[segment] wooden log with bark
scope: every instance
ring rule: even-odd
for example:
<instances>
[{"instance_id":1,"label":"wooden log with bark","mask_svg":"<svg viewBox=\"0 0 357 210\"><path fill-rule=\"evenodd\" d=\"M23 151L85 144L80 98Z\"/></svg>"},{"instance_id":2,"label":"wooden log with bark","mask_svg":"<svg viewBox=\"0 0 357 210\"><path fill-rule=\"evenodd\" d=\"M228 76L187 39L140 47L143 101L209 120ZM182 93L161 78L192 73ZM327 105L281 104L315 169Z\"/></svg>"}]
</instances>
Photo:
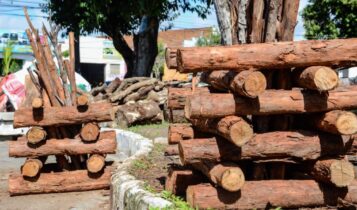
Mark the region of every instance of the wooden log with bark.
<instances>
[{"instance_id":1,"label":"wooden log with bark","mask_svg":"<svg viewBox=\"0 0 357 210\"><path fill-rule=\"evenodd\" d=\"M350 185L353 181L355 178L354 170L354 166L349 161L342 159L321 159L323 160L319 160L315 163L311 172L311 174L315 179L315 180L327 183L331 183L337 187L346 187Z\"/></svg>"},{"instance_id":2,"label":"wooden log with bark","mask_svg":"<svg viewBox=\"0 0 357 210\"><path fill-rule=\"evenodd\" d=\"M177 49L175 48L166 48L165 51L165 58L166 64L169 69L177 69L177 64L176 57Z\"/></svg>"},{"instance_id":3,"label":"wooden log with bark","mask_svg":"<svg viewBox=\"0 0 357 210\"><path fill-rule=\"evenodd\" d=\"M41 127L33 127L29 129L26 134L26 138L28 142L28 143L33 144L37 144L41 142L42 141L46 140L47 134L46 130Z\"/></svg>"},{"instance_id":4,"label":"wooden log with bark","mask_svg":"<svg viewBox=\"0 0 357 210\"><path fill-rule=\"evenodd\" d=\"M245 177L243 172L238 165L229 162L216 164L217 163L214 163L202 161L202 162L194 164L193 165L194 168L200 171L207 176L210 181L226 190L231 192L235 192L241 189L243 186L245 182Z\"/></svg>"},{"instance_id":5,"label":"wooden log with bark","mask_svg":"<svg viewBox=\"0 0 357 210\"><path fill-rule=\"evenodd\" d=\"M294 113L294 114L310 112L321 112L339 109L357 109L357 86L349 86L347 87L342 87L329 92L329 94L320 93L312 91L296 90L267 90L256 99L251 99L235 96L232 94L217 94L193 95L187 98L185 109L185 115L188 119L201 117L208 118L214 118L232 115L262 115L283 114Z\"/></svg>"},{"instance_id":6,"label":"wooden log with bark","mask_svg":"<svg viewBox=\"0 0 357 210\"><path fill-rule=\"evenodd\" d=\"M253 127L242 118L237 116L228 116L223 118L209 119L199 118L201 119L195 119L191 120L192 125L199 130L203 132L207 132L219 135L223 137L237 146L241 146L248 142L253 136Z\"/></svg>"},{"instance_id":7,"label":"wooden log with bark","mask_svg":"<svg viewBox=\"0 0 357 210\"><path fill-rule=\"evenodd\" d=\"M116 90L120 85L122 81L118 78L115 78L104 90L106 94L111 94L116 91Z\"/></svg>"},{"instance_id":8,"label":"wooden log with bark","mask_svg":"<svg viewBox=\"0 0 357 210\"><path fill-rule=\"evenodd\" d=\"M171 144L173 145L169 145L166 147L164 152L165 156L172 156L179 155L178 144ZM356 148L357 150L357 147Z\"/></svg>"},{"instance_id":9,"label":"wooden log with bark","mask_svg":"<svg viewBox=\"0 0 357 210\"><path fill-rule=\"evenodd\" d=\"M49 193L70 192L75 191L83 191L103 189L108 189L110 185L110 181L112 168L107 166L103 172L104 173L92 174L88 174L88 170L81 170L60 172L48 173L42 173L38 178L30 179L26 179L20 174L16 174L14 173L10 174L8 182L9 182L9 193L11 196L20 195L30 194Z\"/></svg>"},{"instance_id":10,"label":"wooden log with bark","mask_svg":"<svg viewBox=\"0 0 357 210\"><path fill-rule=\"evenodd\" d=\"M89 99L87 95L81 95L77 97L77 106L88 106L89 104Z\"/></svg>"},{"instance_id":11,"label":"wooden log with bark","mask_svg":"<svg viewBox=\"0 0 357 210\"><path fill-rule=\"evenodd\" d=\"M97 140L99 136L100 132L100 128L98 124L95 122L88 122L90 123L85 123L81 129L80 134L80 138L81 136L82 141L87 142L92 142Z\"/></svg>"},{"instance_id":12,"label":"wooden log with bark","mask_svg":"<svg viewBox=\"0 0 357 210\"><path fill-rule=\"evenodd\" d=\"M201 80L209 84L216 89L223 91L227 91L230 90L235 93L247 97L252 98L256 98L260 94L266 90L267 84L265 76L261 72L257 71L243 71L238 73L231 71L214 71L210 72L204 72L201 77Z\"/></svg>"},{"instance_id":13,"label":"wooden log with bark","mask_svg":"<svg viewBox=\"0 0 357 210\"><path fill-rule=\"evenodd\" d=\"M186 99L187 97L192 95L193 93L191 88L168 88L168 97L167 102L168 106L166 106L170 109L184 109L185 103L186 103ZM209 92L208 88L196 88L196 90L195 94L202 94L209 93Z\"/></svg>"},{"instance_id":14,"label":"wooden log with bark","mask_svg":"<svg viewBox=\"0 0 357 210\"><path fill-rule=\"evenodd\" d=\"M32 102L32 108L35 109L39 109L43 107L43 102L42 98L37 97L33 99Z\"/></svg>"},{"instance_id":15,"label":"wooden log with bark","mask_svg":"<svg viewBox=\"0 0 357 210\"><path fill-rule=\"evenodd\" d=\"M209 184L204 184L189 186L187 190L186 199L189 204L194 208L203 209L257 209L278 208L295 209L303 207L332 206L337 207L340 202L344 201L352 205L357 203L357 182L355 179L348 188L340 188L332 187L329 185L322 185L312 180L266 180L262 181L247 181L239 192L232 193L219 188L214 187Z\"/></svg>"},{"instance_id":16,"label":"wooden log with bark","mask_svg":"<svg viewBox=\"0 0 357 210\"><path fill-rule=\"evenodd\" d=\"M84 143L80 138L70 139L48 139L43 145L39 145L33 146L29 145L26 140L20 140L24 137L19 137L18 141L9 142L9 157L35 157L51 155L69 155L92 154L115 154L117 147L116 137L114 131L105 131L100 134L97 142L91 143Z\"/></svg>"},{"instance_id":17,"label":"wooden log with bark","mask_svg":"<svg viewBox=\"0 0 357 210\"><path fill-rule=\"evenodd\" d=\"M264 43L239 45L224 47L202 47L180 48L177 52L177 58L178 70L183 73L218 70L234 70L238 71L247 70L253 68L258 70L262 69L266 70L285 69L296 67L302 68L312 66L318 66L348 67L357 65L357 56L355 52L357 48L357 38L349 39L321 40L314 40L291 42Z\"/></svg>"},{"instance_id":18,"label":"wooden log with bark","mask_svg":"<svg viewBox=\"0 0 357 210\"><path fill-rule=\"evenodd\" d=\"M184 195L188 186L197 184L202 183L206 181L205 177L198 172L190 169L183 169L169 168L169 171L165 181L165 190L170 192L175 195Z\"/></svg>"},{"instance_id":19,"label":"wooden log with bark","mask_svg":"<svg viewBox=\"0 0 357 210\"><path fill-rule=\"evenodd\" d=\"M302 70L297 70L293 71L296 84L300 87L309 89L313 90L324 91L328 91L333 89L337 87L339 83L339 79L337 73L332 69L328 67L324 66L312 66Z\"/></svg>"},{"instance_id":20,"label":"wooden log with bark","mask_svg":"<svg viewBox=\"0 0 357 210\"><path fill-rule=\"evenodd\" d=\"M168 143L171 144L177 144L181 140L193 139L194 137L194 131L190 124L180 124L176 123L178 124L170 124L168 130Z\"/></svg>"},{"instance_id":21,"label":"wooden log with bark","mask_svg":"<svg viewBox=\"0 0 357 210\"><path fill-rule=\"evenodd\" d=\"M221 139L216 138L196 139L180 141L179 148L181 163L186 164L192 164L204 161L218 162L226 160L228 161L253 160L291 162L298 162L308 160L315 160L322 157L336 155L344 155L351 147L354 138L350 136L340 136L323 133L318 134L318 133L306 131L278 131L261 134L258 134L240 148L231 143Z\"/></svg>"},{"instance_id":22,"label":"wooden log with bark","mask_svg":"<svg viewBox=\"0 0 357 210\"><path fill-rule=\"evenodd\" d=\"M31 126L57 126L79 124L94 121L99 122L108 121L112 121L111 115L112 109L112 105L108 103L93 103L84 109L78 108L74 106L62 107L44 107L41 111L37 111L27 108L17 110L14 115L14 128L24 127Z\"/></svg>"},{"instance_id":23,"label":"wooden log with bark","mask_svg":"<svg viewBox=\"0 0 357 210\"><path fill-rule=\"evenodd\" d=\"M31 159L27 159L24 164L23 164L21 168L21 172L22 176L27 177L36 177L40 172L43 166L43 162L39 159L35 158L29 158Z\"/></svg>"},{"instance_id":24,"label":"wooden log with bark","mask_svg":"<svg viewBox=\"0 0 357 210\"><path fill-rule=\"evenodd\" d=\"M127 96L137 90L143 87L154 85L156 85L158 82L158 80L154 79L150 79L142 81L141 81L134 84L125 89L125 90L113 93L110 99L111 102L114 102L122 100Z\"/></svg>"},{"instance_id":25,"label":"wooden log with bark","mask_svg":"<svg viewBox=\"0 0 357 210\"><path fill-rule=\"evenodd\" d=\"M87 159L86 163L87 169L90 173L97 173L104 169L105 163L105 157L103 155L97 154L93 154Z\"/></svg>"}]
</instances>

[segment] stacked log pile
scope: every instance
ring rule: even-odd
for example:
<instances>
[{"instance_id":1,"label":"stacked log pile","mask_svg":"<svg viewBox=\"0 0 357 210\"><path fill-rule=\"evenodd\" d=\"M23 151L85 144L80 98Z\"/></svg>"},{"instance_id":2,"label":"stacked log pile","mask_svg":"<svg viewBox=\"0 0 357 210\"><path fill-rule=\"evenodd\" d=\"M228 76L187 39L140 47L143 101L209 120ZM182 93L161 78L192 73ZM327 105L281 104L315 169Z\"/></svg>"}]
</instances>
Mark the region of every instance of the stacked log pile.
<instances>
[{"instance_id":1,"label":"stacked log pile","mask_svg":"<svg viewBox=\"0 0 357 210\"><path fill-rule=\"evenodd\" d=\"M115 108L115 122L113 126L117 126L124 128L137 124L152 123L161 122L163 118L162 110L167 97L167 89L165 83L154 78L144 77L135 77L131 78L128 78L121 80L117 78L107 85L103 84L92 89L90 94L95 102L103 101L111 103Z\"/></svg>"},{"instance_id":2,"label":"stacked log pile","mask_svg":"<svg viewBox=\"0 0 357 210\"><path fill-rule=\"evenodd\" d=\"M181 72L203 72L202 79L211 85L210 89L203 93L199 90L192 90L184 100L171 100L170 96L168 103L183 105L185 115L191 124L170 124L168 142L173 146L170 154L177 153L186 170L170 171L166 188L174 193L176 189L186 188L186 200L193 208L204 209L261 209L273 207L291 208L333 206L338 207L357 204L357 186L353 166L348 160L346 154L355 155L355 141L357 130L357 116L349 110L357 109L357 86L337 87L339 81L335 68L357 65L357 39L336 40L325 41L309 41L253 44L224 47L182 48L177 50L177 69ZM269 79L266 73L273 70L289 71L289 78L292 82L292 89L267 89ZM268 124L269 130L262 130L259 124L260 116L273 119L285 115L293 116L293 123L287 127L280 124L287 123L283 119L278 126L271 126L273 120ZM180 173L185 179L192 178L191 185L184 182L180 188L180 181L175 181ZM210 181L199 180L198 175L204 175ZM258 123L253 124L253 120L258 119Z\"/></svg>"},{"instance_id":3,"label":"stacked log pile","mask_svg":"<svg viewBox=\"0 0 357 210\"><path fill-rule=\"evenodd\" d=\"M28 107L23 107L16 111L14 117L14 128L31 126L27 134L9 143L9 157L27 157L21 168L21 173L11 173L9 177L9 195L15 195L58 192L79 191L109 188L111 173L110 163L105 161L106 154L112 154L116 152L117 145L115 131L100 132L98 122L111 121L112 105L104 102L98 103L91 103L88 96L77 94L74 72L74 34L69 32L70 48L70 60L63 60L61 54L60 47L57 43L57 35L58 29L52 28L50 32L43 26L43 42L41 42L38 32L33 26L25 10L25 14L30 26L26 31L36 60L36 71L29 70L33 84L37 87L37 97L32 98L32 104ZM56 156L56 163L46 163L47 157L52 155Z\"/></svg>"}]
</instances>

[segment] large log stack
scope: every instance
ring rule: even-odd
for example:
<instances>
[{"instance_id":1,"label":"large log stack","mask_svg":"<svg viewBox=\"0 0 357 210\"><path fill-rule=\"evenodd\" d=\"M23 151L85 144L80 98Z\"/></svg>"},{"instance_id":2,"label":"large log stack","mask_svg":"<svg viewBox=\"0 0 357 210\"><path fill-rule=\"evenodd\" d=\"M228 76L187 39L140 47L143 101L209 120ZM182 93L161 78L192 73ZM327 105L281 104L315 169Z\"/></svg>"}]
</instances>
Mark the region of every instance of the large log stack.
<instances>
[{"instance_id":1,"label":"large log stack","mask_svg":"<svg viewBox=\"0 0 357 210\"><path fill-rule=\"evenodd\" d=\"M186 188L186 200L193 208L204 209L263 209L272 207L291 208L302 208L332 206L338 207L357 204L356 192L357 188L353 166L345 155L355 155L354 141L357 133L357 117L351 110L357 109L357 86L337 87L339 80L335 69L341 67L349 67L357 63L357 39L336 40L249 44L224 47L182 48L177 50L177 69L182 72L191 73L203 71L202 80L210 84L210 89L203 93L196 89L188 92L186 97L181 94L177 96L184 99L167 101L181 107L184 100L184 113L190 124L170 124L168 140L171 148L166 153L178 154L182 164L186 167L184 176L189 177L194 184L180 183L178 176L183 171L169 172L166 190ZM270 80L267 73L273 70L278 72L289 71L287 76L268 85ZM286 80L291 81L291 88L270 89L281 85ZM264 124L264 117L269 117L268 129L262 129L259 123ZM287 127L284 116L288 116L294 120ZM202 175L208 178L208 183L198 177ZM173 61L171 52L168 62Z\"/></svg>"},{"instance_id":2,"label":"large log stack","mask_svg":"<svg viewBox=\"0 0 357 210\"><path fill-rule=\"evenodd\" d=\"M26 100L32 100L31 106L21 108L14 113L14 127L31 127L25 137L20 137L15 141L9 143L9 157L27 157L21 168L21 173L11 173L9 177L9 195L17 195L39 193L79 191L109 188L111 173L110 163L105 161L106 154L112 154L116 152L117 145L115 131L100 132L99 122L111 121L112 104L106 103L91 103L87 95L79 95L76 86L74 72L74 34L70 32L70 60L62 60L60 48L56 40L58 29L51 27L50 33L43 25L43 42L39 39L38 31L33 27L25 8L25 12L30 28L26 30L29 39L36 59L36 71L29 70L33 84L37 87L38 97ZM52 155L56 156L56 163L46 163L47 157Z\"/></svg>"}]
</instances>

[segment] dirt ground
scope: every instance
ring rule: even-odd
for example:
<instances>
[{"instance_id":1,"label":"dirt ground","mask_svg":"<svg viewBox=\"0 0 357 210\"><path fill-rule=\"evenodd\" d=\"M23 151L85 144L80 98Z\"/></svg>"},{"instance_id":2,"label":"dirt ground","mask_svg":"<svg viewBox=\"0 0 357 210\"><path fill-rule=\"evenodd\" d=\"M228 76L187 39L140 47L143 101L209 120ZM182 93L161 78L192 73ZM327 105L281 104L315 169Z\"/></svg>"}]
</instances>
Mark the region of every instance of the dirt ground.
<instances>
[{"instance_id":1,"label":"dirt ground","mask_svg":"<svg viewBox=\"0 0 357 210\"><path fill-rule=\"evenodd\" d=\"M29 195L10 197L7 191L8 187L7 180L10 172L19 172L20 167L24 161L24 158L8 158L8 143L7 138L2 138L0 141L0 207L1 210L74 210L88 210L109 209L109 190L102 190L82 192L61 193Z\"/></svg>"}]
</instances>

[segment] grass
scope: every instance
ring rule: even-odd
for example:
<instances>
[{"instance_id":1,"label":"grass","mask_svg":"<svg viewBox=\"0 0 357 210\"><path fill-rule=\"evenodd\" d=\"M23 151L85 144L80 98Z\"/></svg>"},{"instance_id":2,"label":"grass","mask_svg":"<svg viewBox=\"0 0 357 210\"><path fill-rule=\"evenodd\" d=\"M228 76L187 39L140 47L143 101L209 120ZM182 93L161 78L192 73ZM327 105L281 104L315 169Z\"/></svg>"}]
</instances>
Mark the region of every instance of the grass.
<instances>
[{"instance_id":1,"label":"grass","mask_svg":"<svg viewBox=\"0 0 357 210\"><path fill-rule=\"evenodd\" d=\"M174 206L172 207L161 208L155 207L150 207L149 210L169 210L173 209L178 210L197 210L194 208L190 207L188 203L181 198L181 197L173 195L172 193L164 190L160 193L160 197L161 197L171 202Z\"/></svg>"},{"instance_id":2,"label":"grass","mask_svg":"<svg viewBox=\"0 0 357 210\"><path fill-rule=\"evenodd\" d=\"M137 125L127 128L127 130L132 132L137 133L147 138L152 139L156 138L157 137L163 137L167 136L167 131L169 123L165 121L164 120L161 124L157 124L141 125Z\"/></svg>"}]
</instances>

